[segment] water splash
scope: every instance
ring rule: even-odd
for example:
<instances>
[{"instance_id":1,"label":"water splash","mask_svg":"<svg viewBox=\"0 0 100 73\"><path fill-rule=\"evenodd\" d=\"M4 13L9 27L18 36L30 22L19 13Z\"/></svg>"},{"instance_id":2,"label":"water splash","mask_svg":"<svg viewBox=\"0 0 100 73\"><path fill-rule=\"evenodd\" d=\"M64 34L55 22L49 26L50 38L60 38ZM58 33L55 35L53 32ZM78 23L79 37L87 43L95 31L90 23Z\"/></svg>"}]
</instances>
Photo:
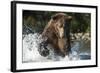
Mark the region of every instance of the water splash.
<instances>
[{"instance_id":1,"label":"water splash","mask_svg":"<svg viewBox=\"0 0 100 73\"><path fill-rule=\"evenodd\" d=\"M87 52L83 53L85 52L80 53L80 49L79 51L80 47L80 42L75 42L71 49L71 54L70 52L69 56L65 56L64 58L55 54L54 51L55 50L50 49L52 48L48 46L49 50L50 50L50 54L48 56L44 57L40 55L38 51L39 46L39 42L40 43L44 40L39 38L42 36L38 33L34 33L34 35L32 32L31 34L23 35L23 54L22 52L23 55L22 62L25 62L23 63L28 62L41 62L56 61L64 61L73 60L77 60L90 59L90 54L86 53Z\"/></svg>"}]
</instances>

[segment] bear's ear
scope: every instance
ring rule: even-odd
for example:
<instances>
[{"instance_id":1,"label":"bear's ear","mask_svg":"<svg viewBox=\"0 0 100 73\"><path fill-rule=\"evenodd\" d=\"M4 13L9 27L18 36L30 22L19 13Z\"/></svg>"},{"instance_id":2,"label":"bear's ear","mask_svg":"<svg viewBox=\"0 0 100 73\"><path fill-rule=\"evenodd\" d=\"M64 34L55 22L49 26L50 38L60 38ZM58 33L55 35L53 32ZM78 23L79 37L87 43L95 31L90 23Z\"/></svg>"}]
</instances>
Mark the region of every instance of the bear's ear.
<instances>
[{"instance_id":1,"label":"bear's ear","mask_svg":"<svg viewBox=\"0 0 100 73\"><path fill-rule=\"evenodd\" d=\"M51 16L51 19L56 20L59 18L59 15L55 15Z\"/></svg>"}]
</instances>

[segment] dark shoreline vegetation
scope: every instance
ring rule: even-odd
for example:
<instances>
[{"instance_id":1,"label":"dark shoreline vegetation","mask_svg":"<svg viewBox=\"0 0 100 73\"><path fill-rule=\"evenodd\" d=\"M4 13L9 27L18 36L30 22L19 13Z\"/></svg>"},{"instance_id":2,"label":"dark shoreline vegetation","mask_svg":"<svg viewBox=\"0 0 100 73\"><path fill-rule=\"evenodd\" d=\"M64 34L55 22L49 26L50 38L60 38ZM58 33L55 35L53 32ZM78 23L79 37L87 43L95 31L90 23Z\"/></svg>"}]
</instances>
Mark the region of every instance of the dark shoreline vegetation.
<instances>
[{"instance_id":1,"label":"dark shoreline vegetation","mask_svg":"<svg viewBox=\"0 0 100 73\"><path fill-rule=\"evenodd\" d=\"M56 13L60 13L58 12L44 11L33 11L23 10L23 29L25 25L26 28L26 26L32 30L32 31L41 33L46 25L47 25L49 20L50 20L51 16L55 14ZM89 13L78 13L66 12L62 12L64 13L68 14L66 15L72 16L72 20L70 26L70 32L73 33L85 33L90 32L91 28L90 30L91 24L91 14Z\"/></svg>"}]
</instances>

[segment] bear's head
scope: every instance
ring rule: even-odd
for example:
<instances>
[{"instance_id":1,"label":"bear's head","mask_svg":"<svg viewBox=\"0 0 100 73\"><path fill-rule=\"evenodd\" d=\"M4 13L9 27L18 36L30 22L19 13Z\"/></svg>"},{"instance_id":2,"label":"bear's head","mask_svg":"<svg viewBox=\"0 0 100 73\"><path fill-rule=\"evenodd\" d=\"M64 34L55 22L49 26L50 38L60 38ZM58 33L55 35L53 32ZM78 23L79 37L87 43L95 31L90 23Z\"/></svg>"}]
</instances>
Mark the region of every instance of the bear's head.
<instances>
[{"instance_id":1,"label":"bear's head","mask_svg":"<svg viewBox=\"0 0 100 73\"><path fill-rule=\"evenodd\" d=\"M57 37L60 38L64 38L66 33L66 31L68 30L69 26L69 22L71 21L72 17L67 15L68 14L62 13L58 13L54 15L51 17L51 19L52 23L50 24L54 27ZM67 30L66 30L66 29L67 29Z\"/></svg>"}]
</instances>

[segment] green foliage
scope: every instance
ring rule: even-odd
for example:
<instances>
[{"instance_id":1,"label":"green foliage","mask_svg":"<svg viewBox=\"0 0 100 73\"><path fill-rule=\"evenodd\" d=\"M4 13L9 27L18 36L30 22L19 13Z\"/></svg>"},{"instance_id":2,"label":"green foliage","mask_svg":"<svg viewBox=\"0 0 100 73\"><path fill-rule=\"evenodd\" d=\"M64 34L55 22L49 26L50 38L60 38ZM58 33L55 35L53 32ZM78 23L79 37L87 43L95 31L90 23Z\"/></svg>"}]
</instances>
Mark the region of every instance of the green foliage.
<instances>
[{"instance_id":1,"label":"green foliage","mask_svg":"<svg viewBox=\"0 0 100 73\"><path fill-rule=\"evenodd\" d=\"M34 31L38 32L42 32L44 28L47 24L53 14L58 13L60 12L43 11L28 11L24 10L23 13L23 24L27 26L33 30ZM90 27L91 23L91 14L89 13L78 13L66 12L66 14L72 16L72 20L70 24L70 31L73 33L84 32L82 33L89 32L90 32L91 25Z\"/></svg>"}]
</instances>

